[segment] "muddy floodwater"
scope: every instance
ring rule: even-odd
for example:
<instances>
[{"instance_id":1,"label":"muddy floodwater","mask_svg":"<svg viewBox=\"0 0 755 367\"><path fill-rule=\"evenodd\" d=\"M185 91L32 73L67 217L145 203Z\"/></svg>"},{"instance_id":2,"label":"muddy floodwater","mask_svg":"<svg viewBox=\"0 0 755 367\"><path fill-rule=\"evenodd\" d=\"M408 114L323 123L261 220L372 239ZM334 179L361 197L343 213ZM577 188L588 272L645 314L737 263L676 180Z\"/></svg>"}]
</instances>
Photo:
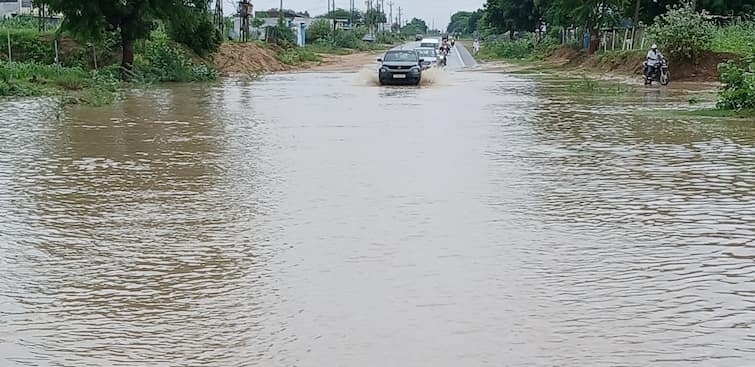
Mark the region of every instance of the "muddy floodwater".
<instances>
[{"instance_id":1,"label":"muddy floodwater","mask_svg":"<svg viewBox=\"0 0 755 367\"><path fill-rule=\"evenodd\" d=\"M656 108L689 107L684 93L653 88L623 95L581 96L562 81L542 77L478 71L447 72L422 87L377 87L365 73L306 73L270 75L256 81L226 80L210 85L179 85L131 91L122 102L103 108L75 106L62 111L50 100L0 101L0 366L377 366L752 366L755 362L755 125L752 121L686 117L680 114L651 112Z\"/></svg>"}]
</instances>

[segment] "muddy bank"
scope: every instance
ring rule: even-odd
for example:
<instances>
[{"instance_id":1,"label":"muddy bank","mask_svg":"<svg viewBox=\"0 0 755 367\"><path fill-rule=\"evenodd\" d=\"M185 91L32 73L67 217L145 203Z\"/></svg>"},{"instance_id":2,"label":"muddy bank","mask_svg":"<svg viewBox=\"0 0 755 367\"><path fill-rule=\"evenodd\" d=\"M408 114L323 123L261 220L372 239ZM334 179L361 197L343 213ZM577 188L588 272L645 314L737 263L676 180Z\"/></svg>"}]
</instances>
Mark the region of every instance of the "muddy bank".
<instances>
[{"instance_id":1,"label":"muddy bank","mask_svg":"<svg viewBox=\"0 0 755 367\"><path fill-rule=\"evenodd\" d=\"M225 76L259 74L294 71L358 71L361 67L374 63L380 52L361 52L345 55L319 54L320 60L315 62L309 62L298 65L288 65L281 62L276 56L276 50L254 43L224 43L217 54L213 57L213 62L218 71Z\"/></svg>"}]
</instances>

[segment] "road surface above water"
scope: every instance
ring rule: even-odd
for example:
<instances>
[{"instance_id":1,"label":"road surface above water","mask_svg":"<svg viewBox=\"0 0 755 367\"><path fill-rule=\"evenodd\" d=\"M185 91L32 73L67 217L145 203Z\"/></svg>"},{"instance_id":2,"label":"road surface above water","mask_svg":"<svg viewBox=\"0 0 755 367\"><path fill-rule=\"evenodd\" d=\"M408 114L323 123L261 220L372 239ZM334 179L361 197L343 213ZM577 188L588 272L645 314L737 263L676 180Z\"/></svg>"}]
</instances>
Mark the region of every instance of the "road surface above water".
<instances>
[{"instance_id":1,"label":"road surface above water","mask_svg":"<svg viewBox=\"0 0 755 367\"><path fill-rule=\"evenodd\" d=\"M576 96L561 80L476 71L439 73L432 84L420 87L379 87L360 72L274 74L254 82L226 80L214 85L179 85L132 91L123 101L105 108L74 107L61 112L47 100L0 101L0 334L0 366L747 366L755 360L755 124L739 121L702 120L643 112L654 108L684 105L687 97L655 88L624 96Z\"/></svg>"}]
</instances>

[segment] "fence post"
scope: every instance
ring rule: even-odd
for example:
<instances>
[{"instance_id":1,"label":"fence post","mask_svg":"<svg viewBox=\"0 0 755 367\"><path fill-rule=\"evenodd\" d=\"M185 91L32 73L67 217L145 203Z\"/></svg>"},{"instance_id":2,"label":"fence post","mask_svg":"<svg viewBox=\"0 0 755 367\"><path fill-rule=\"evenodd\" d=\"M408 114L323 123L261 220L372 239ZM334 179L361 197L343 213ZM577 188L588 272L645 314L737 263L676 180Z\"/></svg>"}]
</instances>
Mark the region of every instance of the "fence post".
<instances>
[{"instance_id":1,"label":"fence post","mask_svg":"<svg viewBox=\"0 0 755 367\"><path fill-rule=\"evenodd\" d=\"M55 57L54 62L56 66L60 64L59 56L58 43L57 39L54 40L54 45Z\"/></svg>"},{"instance_id":2,"label":"fence post","mask_svg":"<svg viewBox=\"0 0 755 367\"><path fill-rule=\"evenodd\" d=\"M612 51L616 50L615 49L616 33L616 29L614 28L612 36Z\"/></svg>"},{"instance_id":3,"label":"fence post","mask_svg":"<svg viewBox=\"0 0 755 367\"><path fill-rule=\"evenodd\" d=\"M93 49L93 55L94 69L96 70L98 69L97 60L96 49L96 45L93 44L92 51Z\"/></svg>"},{"instance_id":4,"label":"fence post","mask_svg":"<svg viewBox=\"0 0 755 367\"><path fill-rule=\"evenodd\" d=\"M7 30L7 45L8 49L9 69L9 80L13 80L13 71L12 56L11 41L10 34L10 30Z\"/></svg>"}]
</instances>

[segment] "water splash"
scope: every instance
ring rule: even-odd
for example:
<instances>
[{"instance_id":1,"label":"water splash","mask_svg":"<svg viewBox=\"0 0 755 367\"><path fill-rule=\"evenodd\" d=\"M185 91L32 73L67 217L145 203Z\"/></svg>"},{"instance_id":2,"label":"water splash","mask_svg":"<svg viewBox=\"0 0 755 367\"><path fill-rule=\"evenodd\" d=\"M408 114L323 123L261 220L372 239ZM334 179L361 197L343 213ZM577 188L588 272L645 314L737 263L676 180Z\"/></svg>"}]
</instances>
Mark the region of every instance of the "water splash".
<instances>
[{"instance_id":1,"label":"water splash","mask_svg":"<svg viewBox=\"0 0 755 367\"><path fill-rule=\"evenodd\" d=\"M432 68L427 70L423 71L422 75L421 86L443 85L447 83L448 79L448 72L440 68ZM354 86L380 86L380 84L377 71L371 68L363 68L356 73L354 79Z\"/></svg>"}]
</instances>

